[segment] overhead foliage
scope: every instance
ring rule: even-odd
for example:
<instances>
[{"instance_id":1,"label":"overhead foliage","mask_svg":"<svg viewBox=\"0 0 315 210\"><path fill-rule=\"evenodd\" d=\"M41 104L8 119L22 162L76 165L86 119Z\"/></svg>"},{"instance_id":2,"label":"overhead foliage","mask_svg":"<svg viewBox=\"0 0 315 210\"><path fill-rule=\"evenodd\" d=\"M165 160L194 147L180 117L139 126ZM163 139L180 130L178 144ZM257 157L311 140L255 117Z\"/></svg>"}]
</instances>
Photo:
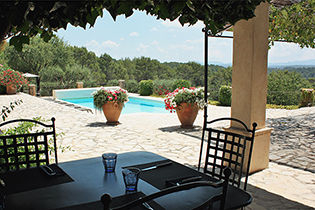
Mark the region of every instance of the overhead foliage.
<instances>
[{"instance_id":1,"label":"overhead foliage","mask_svg":"<svg viewBox=\"0 0 315 210\"><path fill-rule=\"evenodd\" d=\"M164 20L168 19L172 21L178 18L179 22L183 25L186 24L193 25L199 20L203 21L207 27L215 34L218 30L223 28L227 23L234 24L239 20L244 19L249 19L254 17L254 9L261 3L267 0L240 0L206 0L202 1L198 0L137 0L129 1L107 0L89 1L91 0L77 1L0 1L0 41L11 36L10 45L14 45L17 50L21 51L24 43L29 43L30 38L38 34L47 42L52 38L54 32L61 28L66 29L69 22L72 26L79 26L83 28L94 25L98 16L102 17L104 9L108 11L114 20L119 15L131 16L134 10L146 11L146 13Z\"/></svg>"},{"instance_id":2,"label":"overhead foliage","mask_svg":"<svg viewBox=\"0 0 315 210\"><path fill-rule=\"evenodd\" d=\"M314 33L315 27L315 0L301 0L299 3L293 4L290 6L281 7L277 7L272 5L270 8L270 22L269 20L270 26L270 40L273 46L274 41L281 40L289 42L297 43L301 48L308 47L315 48L315 37Z\"/></svg>"}]
</instances>

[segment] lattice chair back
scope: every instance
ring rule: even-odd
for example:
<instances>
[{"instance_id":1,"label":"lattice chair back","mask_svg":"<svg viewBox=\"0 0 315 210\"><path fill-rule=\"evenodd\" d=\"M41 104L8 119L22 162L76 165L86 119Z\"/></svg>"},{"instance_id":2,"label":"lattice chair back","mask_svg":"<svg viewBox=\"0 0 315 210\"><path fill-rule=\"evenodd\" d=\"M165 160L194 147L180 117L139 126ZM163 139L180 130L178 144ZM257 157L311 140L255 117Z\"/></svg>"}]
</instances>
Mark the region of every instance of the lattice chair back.
<instances>
[{"instance_id":1,"label":"lattice chair back","mask_svg":"<svg viewBox=\"0 0 315 210\"><path fill-rule=\"evenodd\" d=\"M42 122L34 120L28 119L18 119L4 122L0 124L0 128L3 128L6 124L8 128L9 127L18 123L24 123L26 122L33 123L37 126L32 129L33 130L28 130L27 133L22 132L20 135L15 129L15 133L11 135L0 134L0 172L6 172L14 170L18 170L22 168L38 167L41 165L49 165L49 154L54 152L55 160L56 164L58 164L57 155L56 137L55 126L55 118L51 118L52 124L46 124ZM51 141L53 145L49 145Z\"/></svg>"},{"instance_id":2,"label":"lattice chair back","mask_svg":"<svg viewBox=\"0 0 315 210\"><path fill-rule=\"evenodd\" d=\"M230 183L239 188L246 190L249 172L253 146L255 131L257 124L253 122L253 130L249 129L243 122L237 119L233 118L220 118L207 122L207 126L203 131L208 135L203 135L202 141L206 140L207 142L206 155L204 169L204 173L210 174L212 176L221 180L224 178L223 174L223 170L226 166L232 169L232 174L230 178ZM216 122L225 121L223 120L235 121L239 123L244 129L242 130L226 129L214 128L208 126ZM244 178L244 183L241 182L242 178Z\"/></svg>"}]
</instances>

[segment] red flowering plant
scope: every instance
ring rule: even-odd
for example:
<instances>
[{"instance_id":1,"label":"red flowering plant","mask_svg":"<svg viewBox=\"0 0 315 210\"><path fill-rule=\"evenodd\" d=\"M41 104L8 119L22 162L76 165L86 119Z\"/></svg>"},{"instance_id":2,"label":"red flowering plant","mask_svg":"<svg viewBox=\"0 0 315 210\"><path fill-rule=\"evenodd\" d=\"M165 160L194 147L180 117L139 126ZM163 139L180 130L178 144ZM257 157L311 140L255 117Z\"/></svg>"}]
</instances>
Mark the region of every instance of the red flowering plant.
<instances>
[{"instance_id":1,"label":"red flowering plant","mask_svg":"<svg viewBox=\"0 0 315 210\"><path fill-rule=\"evenodd\" d=\"M161 96L162 95L167 95L170 91L165 88L162 86L158 86L158 88L156 89L154 89L154 94Z\"/></svg>"},{"instance_id":2,"label":"red flowering plant","mask_svg":"<svg viewBox=\"0 0 315 210\"><path fill-rule=\"evenodd\" d=\"M192 104L196 104L197 105L199 109L203 109L207 104L204 99L204 88L202 87L198 88L192 87L188 88L182 87L183 88L178 88L176 89L172 92L167 94L165 100L164 98L165 106L166 110L169 110L171 113L176 111L177 106L178 106L182 103Z\"/></svg>"},{"instance_id":3,"label":"red flowering plant","mask_svg":"<svg viewBox=\"0 0 315 210\"><path fill-rule=\"evenodd\" d=\"M22 85L26 85L28 82L22 75L20 72L9 69L0 72L0 85L18 87Z\"/></svg>"},{"instance_id":4,"label":"red flowering plant","mask_svg":"<svg viewBox=\"0 0 315 210\"><path fill-rule=\"evenodd\" d=\"M92 93L93 97L93 101L95 108L101 110L104 104L110 101L114 101L119 103L123 103L128 101L128 92L125 90L121 88L114 90L102 87L99 90L95 91Z\"/></svg>"}]
</instances>

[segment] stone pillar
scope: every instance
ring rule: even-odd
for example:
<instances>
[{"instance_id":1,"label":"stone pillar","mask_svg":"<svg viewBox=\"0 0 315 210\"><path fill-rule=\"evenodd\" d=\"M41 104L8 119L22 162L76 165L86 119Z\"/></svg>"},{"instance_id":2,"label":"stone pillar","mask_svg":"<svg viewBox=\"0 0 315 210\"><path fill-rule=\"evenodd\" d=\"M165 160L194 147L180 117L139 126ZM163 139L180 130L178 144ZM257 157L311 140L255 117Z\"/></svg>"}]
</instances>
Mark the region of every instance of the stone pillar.
<instances>
[{"instance_id":1,"label":"stone pillar","mask_svg":"<svg viewBox=\"0 0 315 210\"><path fill-rule=\"evenodd\" d=\"M77 82L76 85L77 83L77 88L83 88L83 82Z\"/></svg>"},{"instance_id":2,"label":"stone pillar","mask_svg":"<svg viewBox=\"0 0 315 210\"><path fill-rule=\"evenodd\" d=\"M27 85L29 86L29 94L33 96L36 96L35 84L31 84Z\"/></svg>"},{"instance_id":3,"label":"stone pillar","mask_svg":"<svg viewBox=\"0 0 315 210\"><path fill-rule=\"evenodd\" d=\"M119 86L123 89L125 89L125 80L119 80Z\"/></svg>"},{"instance_id":4,"label":"stone pillar","mask_svg":"<svg viewBox=\"0 0 315 210\"><path fill-rule=\"evenodd\" d=\"M235 25L233 31L233 63L232 86L232 94L231 117L242 120L250 128L252 128L252 123L256 122L258 125L256 133L250 171L251 172L259 171L268 167L269 159L269 149L271 129L265 127L267 93L267 75L269 24L268 14L269 10L269 5L266 3L262 3L255 9L255 17L247 21L245 20L238 21ZM230 128L237 128L237 123L232 123Z\"/></svg>"}]
</instances>

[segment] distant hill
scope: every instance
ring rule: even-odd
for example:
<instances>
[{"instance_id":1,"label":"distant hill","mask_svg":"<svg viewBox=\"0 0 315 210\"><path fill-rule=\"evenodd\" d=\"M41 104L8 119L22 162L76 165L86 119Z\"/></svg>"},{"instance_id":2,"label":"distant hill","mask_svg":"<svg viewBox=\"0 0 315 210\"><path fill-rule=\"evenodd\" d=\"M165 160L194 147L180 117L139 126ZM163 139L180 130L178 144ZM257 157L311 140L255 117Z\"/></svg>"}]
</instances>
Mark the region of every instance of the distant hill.
<instances>
[{"instance_id":1,"label":"distant hill","mask_svg":"<svg viewBox=\"0 0 315 210\"><path fill-rule=\"evenodd\" d=\"M268 63L268 67L273 68L280 68L293 67L297 68L298 67L315 67L315 59L311 59L313 60L298 61L283 63Z\"/></svg>"},{"instance_id":2,"label":"distant hill","mask_svg":"<svg viewBox=\"0 0 315 210\"><path fill-rule=\"evenodd\" d=\"M313 67L308 67L302 66L304 67L288 66L290 67L274 68L268 68L268 74L273 71L281 70L282 71L287 70L291 72L295 71L301 74L301 76L307 79L312 77L315 78L315 66Z\"/></svg>"},{"instance_id":3,"label":"distant hill","mask_svg":"<svg viewBox=\"0 0 315 210\"><path fill-rule=\"evenodd\" d=\"M280 69L290 67L298 68L299 67L315 67L315 59L310 59L312 60L298 61L282 63L268 63L268 68L278 68ZM218 62L212 61L214 62L209 61L209 64L217 65L226 67L231 66L232 66L232 63L226 63ZM203 66L203 63L199 63L202 64Z\"/></svg>"}]
</instances>

